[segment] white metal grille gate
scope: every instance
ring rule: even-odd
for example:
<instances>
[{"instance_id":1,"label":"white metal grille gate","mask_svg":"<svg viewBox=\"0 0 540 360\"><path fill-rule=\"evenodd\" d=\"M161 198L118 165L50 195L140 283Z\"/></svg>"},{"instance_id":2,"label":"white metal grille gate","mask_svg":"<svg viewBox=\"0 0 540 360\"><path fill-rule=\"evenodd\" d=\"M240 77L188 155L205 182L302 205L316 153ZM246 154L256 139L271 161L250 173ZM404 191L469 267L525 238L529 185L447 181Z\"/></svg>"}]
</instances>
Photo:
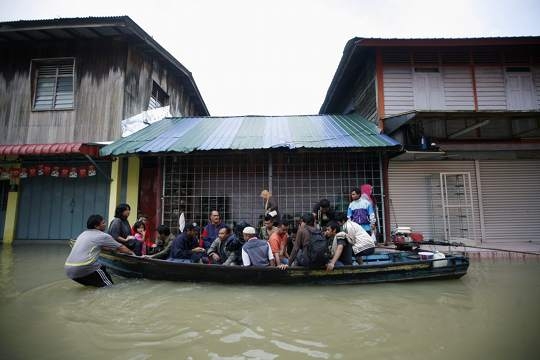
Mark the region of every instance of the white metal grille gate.
<instances>
[{"instance_id":1,"label":"white metal grille gate","mask_svg":"<svg viewBox=\"0 0 540 360\"><path fill-rule=\"evenodd\" d=\"M257 226L261 220L263 211L263 202L259 195L262 189L270 189L284 219L296 222L303 213L310 212L314 204L320 199L327 198L338 211L346 211L350 200L349 195L352 188L358 187L363 183L371 183L374 188L374 193L379 205L379 218L383 221L380 159L377 154L357 153L309 153L253 152L241 155L235 154L214 156L204 155L171 156L163 158L163 223L171 227L172 231L177 231L179 215L183 212L187 223L195 222L202 225L206 224L209 212L214 209L219 210L225 223L230 225L243 220Z\"/></svg>"},{"instance_id":2,"label":"white metal grille gate","mask_svg":"<svg viewBox=\"0 0 540 360\"><path fill-rule=\"evenodd\" d=\"M466 172L462 173L458 172L447 172L439 174L442 216L444 224L444 236L446 241L454 241L475 240L476 228L474 218L474 214L472 190L471 178L470 173Z\"/></svg>"}]
</instances>

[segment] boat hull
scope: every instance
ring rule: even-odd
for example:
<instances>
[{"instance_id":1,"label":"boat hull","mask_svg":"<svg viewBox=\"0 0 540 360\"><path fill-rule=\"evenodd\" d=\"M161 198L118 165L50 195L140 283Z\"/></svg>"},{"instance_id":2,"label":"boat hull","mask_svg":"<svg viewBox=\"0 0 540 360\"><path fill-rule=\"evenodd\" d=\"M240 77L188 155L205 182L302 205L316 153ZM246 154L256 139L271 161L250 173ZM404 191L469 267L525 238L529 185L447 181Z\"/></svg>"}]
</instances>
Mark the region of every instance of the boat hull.
<instances>
[{"instance_id":1,"label":"boat hull","mask_svg":"<svg viewBox=\"0 0 540 360\"><path fill-rule=\"evenodd\" d=\"M326 271L322 269L312 269L301 267L291 267L286 270L281 270L274 267L251 267L180 263L163 260L136 257L104 251L100 254L100 262L119 275L127 277L145 278L159 280L197 282L235 283L242 284L361 284L436 279L448 279L459 278L466 274L469 264L468 258L463 255L455 255L447 256L444 260L444 266L434 266L438 260L421 260L403 254L389 255L389 261L358 266L347 266L336 268L332 271Z\"/></svg>"}]
</instances>

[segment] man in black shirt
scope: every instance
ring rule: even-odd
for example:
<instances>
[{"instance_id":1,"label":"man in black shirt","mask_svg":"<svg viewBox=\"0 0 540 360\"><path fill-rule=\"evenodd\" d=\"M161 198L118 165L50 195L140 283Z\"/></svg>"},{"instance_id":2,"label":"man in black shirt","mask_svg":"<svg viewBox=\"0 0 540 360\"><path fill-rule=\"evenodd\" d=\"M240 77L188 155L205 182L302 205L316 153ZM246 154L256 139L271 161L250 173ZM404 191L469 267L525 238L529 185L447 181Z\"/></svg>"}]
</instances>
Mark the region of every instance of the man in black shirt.
<instances>
[{"instance_id":1,"label":"man in black shirt","mask_svg":"<svg viewBox=\"0 0 540 360\"><path fill-rule=\"evenodd\" d=\"M331 245L331 253L332 257L330 261L327 263L326 268L327 271L332 271L336 267L347 265L352 265L352 246L347 239L347 235L343 232L339 232L340 227L336 221L332 221L326 226L325 236L329 241Z\"/></svg>"},{"instance_id":2,"label":"man in black shirt","mask_svg":"<svg viewBox=\"0 0 540 360\"><path fill-rule=\"evenodd\" d=\"M322 199L314 205L312 212L315 219L315 223L319 225L319 228L323 228L331 221L335 220L335 214L334 210L330 205L330 201L326 199Z\"/></svg>"}]
</instances>

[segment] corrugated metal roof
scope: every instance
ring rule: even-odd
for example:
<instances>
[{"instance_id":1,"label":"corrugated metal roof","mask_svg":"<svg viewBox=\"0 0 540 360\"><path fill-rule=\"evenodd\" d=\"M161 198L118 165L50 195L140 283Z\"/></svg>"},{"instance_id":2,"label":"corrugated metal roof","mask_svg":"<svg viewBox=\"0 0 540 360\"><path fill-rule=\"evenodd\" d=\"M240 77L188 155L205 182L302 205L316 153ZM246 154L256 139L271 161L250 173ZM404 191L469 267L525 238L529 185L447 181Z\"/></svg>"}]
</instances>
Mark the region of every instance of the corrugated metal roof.
<instances>
[{"instance_id":1,"label":"corrugated metal roof","mask_svg":"<svg viewBox=\"0 0 540 360\"><path fill-rule=\"evenodd\" d=\"M376 125L357 115L352 115L251 116L235 117L198 117L166 118L147 127L125 138L119 140L101 149L101 155L122 155L140 153L165 153L169 152L188 153L195 151L224 150L245 150L283 148L290 149L305 148L316 149L339 148L363 149L368 148L386 148L390 150L401 147L398 142L380 133Z\"/></svg>"}]
</instances>

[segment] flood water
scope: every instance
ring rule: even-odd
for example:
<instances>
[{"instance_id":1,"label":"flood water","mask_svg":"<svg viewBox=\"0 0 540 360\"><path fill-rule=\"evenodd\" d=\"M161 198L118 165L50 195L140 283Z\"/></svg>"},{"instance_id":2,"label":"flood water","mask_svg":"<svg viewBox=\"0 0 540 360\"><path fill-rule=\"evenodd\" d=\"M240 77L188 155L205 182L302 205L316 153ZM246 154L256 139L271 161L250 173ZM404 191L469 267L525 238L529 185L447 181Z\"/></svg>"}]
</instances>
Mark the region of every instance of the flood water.
<instances>
[{"instance_id":1,"label":"flood water","mask_svg":"<svg viewBox=\"0 0 540 360\"><path fill-rule=\"evenodd\" d=\"M178 283L114 277L115 287L101 289L85 288L64 277L63 264L70 248L64 244L22 244L0 248L0 359L351 359L532 359L538 356L537 344L540 333L540 262L536 260L473 260L468 275L458 280L426 281L406 283L346 286L228 286L216 284Z\"/></svg>"}]
</instances>

